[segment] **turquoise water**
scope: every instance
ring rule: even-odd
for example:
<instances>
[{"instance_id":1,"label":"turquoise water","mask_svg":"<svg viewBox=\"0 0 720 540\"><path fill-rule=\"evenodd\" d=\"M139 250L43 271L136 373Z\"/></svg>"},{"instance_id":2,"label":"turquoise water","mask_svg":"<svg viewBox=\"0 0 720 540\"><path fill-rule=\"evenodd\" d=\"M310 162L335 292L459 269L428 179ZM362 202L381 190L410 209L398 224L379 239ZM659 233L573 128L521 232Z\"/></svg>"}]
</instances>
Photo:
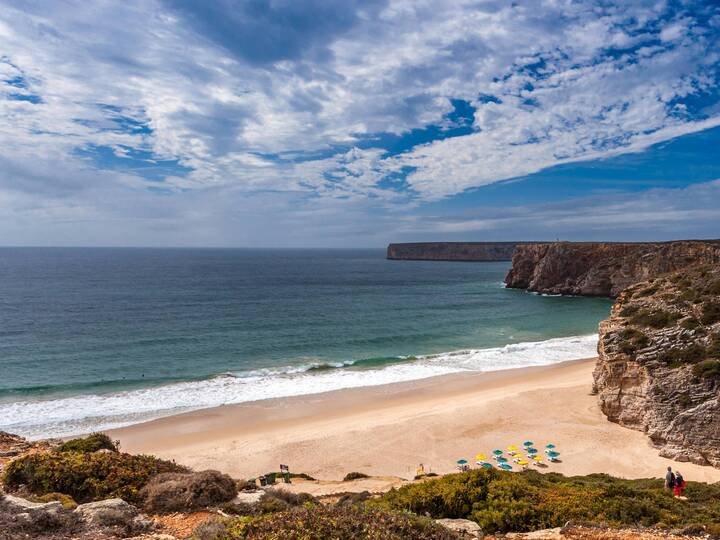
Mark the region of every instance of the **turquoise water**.
<instances>
[{"instance_id":1,"label":"turquoise water","mask_svg":"<svg viewBox=\"0 0 720 540\"><path fill-rule=\"evenodd\" d=\"M610 300L543 296L503 288L502 281L510 263L468 263L387 261L382 250L42 249L0 249L0 428L32 436L61 435L122 424L198 407L410 379L465 370L490 370L592 355L598 322L609 314Z\"/></svg>"}]
</instances>

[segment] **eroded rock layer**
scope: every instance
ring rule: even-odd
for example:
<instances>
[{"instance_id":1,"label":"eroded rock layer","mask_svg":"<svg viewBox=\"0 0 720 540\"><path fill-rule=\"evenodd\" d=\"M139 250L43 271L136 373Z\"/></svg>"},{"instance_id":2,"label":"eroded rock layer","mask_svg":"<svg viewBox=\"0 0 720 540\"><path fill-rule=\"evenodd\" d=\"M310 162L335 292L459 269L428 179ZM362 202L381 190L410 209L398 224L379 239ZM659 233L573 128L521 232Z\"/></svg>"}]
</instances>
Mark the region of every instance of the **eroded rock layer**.
<instances>
[{"instance_id":1,"label":"eroded rock layer","mask_svg":"<svg viewBox=\"0 0 720 540\"><path fill-rule=\"evenodd\" d=\"M506 277L505 282L508 288L520 288L541 293L615 297L629 285L698 264L720 264L720 241L676 241L652 243L579 243L563 242L528 244L518 244L512 258L512 267Z\"/></svg>"},{"instance_id":2,"label":"eroded rock layer","mask_svg":"<svg viewBox=\"0 0 720 540\"><path fill-rule=\"evenodd\" d=\"M609 318L601 323L598 348L599 358L594 374L594 385L601 409L611 421L645 432L663 456L679 460L720 467L720 266L704 265L642 282L629 287L619 295Z\"/></svg>"}]
</instances>

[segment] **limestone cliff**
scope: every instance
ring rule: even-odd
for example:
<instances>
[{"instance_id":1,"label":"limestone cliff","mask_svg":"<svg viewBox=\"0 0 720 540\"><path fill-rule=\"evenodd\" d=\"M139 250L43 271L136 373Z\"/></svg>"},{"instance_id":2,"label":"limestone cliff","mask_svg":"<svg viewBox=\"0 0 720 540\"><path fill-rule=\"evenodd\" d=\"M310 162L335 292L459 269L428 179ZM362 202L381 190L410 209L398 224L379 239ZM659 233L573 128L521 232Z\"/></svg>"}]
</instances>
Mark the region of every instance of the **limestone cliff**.
<instances>
[{"instance_id":1,"label":"limestone cliff","mask_svg":"<svg viewBox=\"0 0 720 540\"><path fill-rule=\"evenodd\" d=\"M528 244L520 244L516 247L512 260L512 267L504 280L508 288L521 288L540 293L615 297L629 285L700 263L720 264L720 241L676 241L651 243L577 243L563 242Z\"/></svg>"},{"instance_id":2,"label":"limestone cliff","mask_svg":"<svg viewBox=\"0 0 720 540\"><path fill-rule=\"evenodd\" d=\"M720 266L705 265L646 281L629 287L619 295L609 318L601 323L598 348L599 358L594 374L594 385L601 409L611 421L646 433L654 445L661 449L661 455L679 460L720 467Z\"/></svg>"},{"instance_id":3,"label":"limestone cliff","mask_svg":"<svg viewBox=\"0 0 720 540\"><path fill-rule=\"evenodd\" d=\"M475 261L479 262L498 261L508 261L512 258L517 242L423 242L419 243L394 243L389 245L387 249L387 258L394 260L424 260L447 261Z\"/></svg>"}]
</instances>

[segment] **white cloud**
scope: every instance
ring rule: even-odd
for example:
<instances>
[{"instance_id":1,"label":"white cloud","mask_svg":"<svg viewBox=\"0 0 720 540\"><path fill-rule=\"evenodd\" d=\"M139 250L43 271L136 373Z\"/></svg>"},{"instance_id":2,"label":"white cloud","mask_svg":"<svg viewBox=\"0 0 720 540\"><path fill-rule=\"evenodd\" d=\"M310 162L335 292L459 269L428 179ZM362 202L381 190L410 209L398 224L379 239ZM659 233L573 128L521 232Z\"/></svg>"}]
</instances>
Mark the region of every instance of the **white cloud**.
<instances>
[{"instance_id":1,"label":"white cloud","mask_svg":"<svg viewBox=\"0 0 720 540\"><path fill-rule=\"evenodd\" d=\"M672 137L720 125L720 116L695 119L681 103L688 95L718 91L714 77L719 37L686 14L672 15L665 4L651 1L600 7L591 1L540 0L520 3L436 0L399 0L364 5L356 15L339 17L338 28L320 28L325 34L307 37L307 51L273 51L273 58L251 61L253 42L230 43L188 22L188 18L159 1L79 3L7 4L0 13L0 80L23 76L27 88L0 84L0 157L13 165L0 172L0 189L6 201L33 198L47 220L56 219L64 204L70 216L94 207L92 220L113 209L91 197L135 197L147 187L173 189L181 201L186 191L224 189L238 197L254 197L258 191L304 193L314 201L350 201L373 208L435 200L475 187L534 172L549 166L639 150ZM429 125L439 125L451 110L450 99L465 99L477 107L472 134L433 142L387 158L381 148L350 149L361 136L382 132L400 134ZM127 163L138 149L192 169L187 175L170 175L162 185L132 172L99 171L99 165L77 155L89 145L109 147ZM378 184L410 167L414 170L407 178L410 194L397 193ZM115 130L118 114L148 125L152 130ZM1 98L13 93L39 97L40 103ZM482 102L479 95L495 95L501 102Z\"/></svg>"}]
</instances>

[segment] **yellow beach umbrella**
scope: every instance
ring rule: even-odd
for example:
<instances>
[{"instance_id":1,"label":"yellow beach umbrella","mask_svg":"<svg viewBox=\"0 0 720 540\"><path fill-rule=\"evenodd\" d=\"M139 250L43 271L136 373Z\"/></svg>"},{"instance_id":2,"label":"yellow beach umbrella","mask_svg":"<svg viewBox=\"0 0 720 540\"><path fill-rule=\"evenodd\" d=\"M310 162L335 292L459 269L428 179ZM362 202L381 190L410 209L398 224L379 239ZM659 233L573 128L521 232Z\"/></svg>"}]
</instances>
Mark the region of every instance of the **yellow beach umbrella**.
<instances>
[{"instance_id":1,"label":"yellow beach umbrella","mask_svg":"<svg viewBox=\"0 0 720 540\"><path fill-rule=\"evenodd\" d=\"M507 447L507 450L512 451L517 450L517 447L512 445L511 445Z\"/></svg>"},{"instance_id":2,"label":"yellow beach umbrella","mask_svg":"<svg viewBox=\"0 0 720 540\"><path fill-rule=\"evenodd\" d=\"M527 465L528 463L528 461L522 460L517 463L520 465Z\"/></svg>"},{"instance_id":3,"label":"yellow beach umbrella","mask_svg":"<svg viewBox=\"0 0 720 540\"><path fill-rule=\"evenodd\" d=\"M478 454L475 456L476 460L485 460L486 458L487 457L483 454Z\"/></svg>"},{"instance_id":4,"label":"yellow beach umbrella","mask_svg":"<svg viewBox=\"0 0 720 540\"><path fill-rule=\"evenodd\" d=\"M540 456L535 456L531 458L535 461L543 461L543 458Z\"/></svg>"}]
</instances>

